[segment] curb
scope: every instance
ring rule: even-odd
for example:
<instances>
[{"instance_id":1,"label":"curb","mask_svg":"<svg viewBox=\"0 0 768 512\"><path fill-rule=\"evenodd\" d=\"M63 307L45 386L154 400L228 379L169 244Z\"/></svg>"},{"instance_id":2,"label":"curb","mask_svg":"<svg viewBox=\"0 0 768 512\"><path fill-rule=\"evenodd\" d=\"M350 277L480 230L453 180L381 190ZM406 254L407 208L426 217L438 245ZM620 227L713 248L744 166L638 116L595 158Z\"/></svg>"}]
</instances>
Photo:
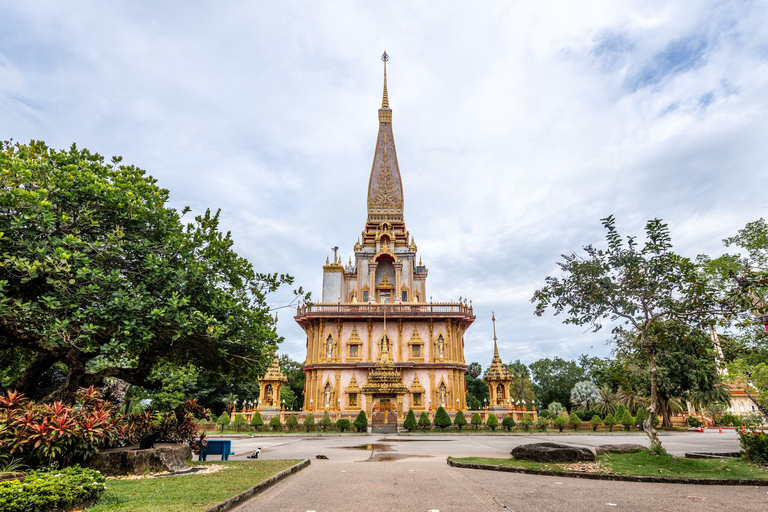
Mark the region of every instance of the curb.
<instances>
[{"instance_id":1,"label":"curb","mask_svg":"<svg viewBox=\"0 0 768 512\"><path fill-rule=\"evenodd\" d=\"M304 460L289 468L232 497L209 508L202 512L226 512L231 510L240 505L245 501L291 475L310 465L310 459L304 459Z\"/></svg>"},{"instance_id":2,"label":"curb","mask_svg":"<svg viewBox=\"0 0 768 512\"><path fill-rule=\"evenodd\" d=\"M680 484L709 485L744 486L768 486L768 479L723 479L644 476L569 472L563 471L539 470L517 467L466 463L456 462L448 458L447 462L449 466L460 468L496 471L568 478L578 478L600 480L651 483Z\"/></svg>"}]
</instances>

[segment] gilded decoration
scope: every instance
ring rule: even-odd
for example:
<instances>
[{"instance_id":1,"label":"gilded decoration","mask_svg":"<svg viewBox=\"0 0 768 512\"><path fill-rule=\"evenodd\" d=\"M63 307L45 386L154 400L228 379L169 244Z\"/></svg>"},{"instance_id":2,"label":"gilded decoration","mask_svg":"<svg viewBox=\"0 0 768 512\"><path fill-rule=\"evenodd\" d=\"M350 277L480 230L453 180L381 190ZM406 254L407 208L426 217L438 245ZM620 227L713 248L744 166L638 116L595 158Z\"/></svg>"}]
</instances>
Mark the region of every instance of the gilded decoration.
<instances>
[{"instance_id":1,"label":"gilded decoration","mask_svg":"<svg viewBox=\"0 0 768 512\"><path fill-rule=\"evenodd\" d=\"M381 343L381 351L377 362L373 369L369 370L367 382L360 391L368 396L373 396L382 394L387 395L400 395L408 393L408 389L403 385L401 373L395 366L390 356L390 349L391 341L386 333L382 336Z\"/></svg>"},{"instance_id":2,"label":"gilded decoration","mask_svg":"<svg viewBox=\"0 0 768 512\"><path fill-rule=\"evenodd\" d=\"M282 384L288 380L282 373L278 363L278 359L274 359L272 365L268 370L263 378L258 379L260 389L259 402L259 409L274 410L280 409L280 393Z\"/></svg>"},{"instance_id":3,"label":"gilded decoration","mask_svg":"<svg viewBox=\"0 0 768 512\"><path fill-rule=\"evenodd\" d=\"M513 379L505 365L503 363L499 355L495 327L495 313L492 316L494 335L494 356L490 368L483 378L487 383L489 387L490 405L491 409L502 409L510 407L510 398L508 395L509 386Z\"/></svg>"}]
</instances>

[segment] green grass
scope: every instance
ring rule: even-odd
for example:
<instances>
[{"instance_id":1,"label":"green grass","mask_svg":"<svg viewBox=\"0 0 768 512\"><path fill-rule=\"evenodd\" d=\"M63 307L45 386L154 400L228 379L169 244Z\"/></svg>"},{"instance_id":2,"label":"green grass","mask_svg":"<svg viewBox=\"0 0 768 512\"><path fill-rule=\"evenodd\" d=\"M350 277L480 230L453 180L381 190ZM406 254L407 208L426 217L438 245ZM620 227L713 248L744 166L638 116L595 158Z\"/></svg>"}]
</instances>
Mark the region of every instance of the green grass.
<instances>
[{"instance_id":1,"label":"green grass","mask_svg":"<svg viewBox=\"0 0 768 512\"><path fill-rule=\"evenodd\" d=\"M262 481L299 462L298 460L260 460L254 461L201 462L191 463L191 466L201 465L222 464L228 468L209 474L197 474L127 480L108 480L106 494L93 506L88 508L87 512L173 512L202 511L255 485Z\"/></svg>"},{"instance_id":2,"label":"green grass","mask_svg":"<svg viewBox=\"0 0 768 512\"><path fill-rule=\"evenodd\" d=\"M652 476L698 478L751 479L768 479L768 471L762 469L741 459L689 459L665 455L653 455L646 451L632 454L613 454L601 455L596 458L603 468L609 468L613 474ZM520 467L530 469L558 471L565 471L564 467L569 464L541 463L510 458L496 458L468 457L451 459L457 462Z\"/></svg>"}]
</instances>

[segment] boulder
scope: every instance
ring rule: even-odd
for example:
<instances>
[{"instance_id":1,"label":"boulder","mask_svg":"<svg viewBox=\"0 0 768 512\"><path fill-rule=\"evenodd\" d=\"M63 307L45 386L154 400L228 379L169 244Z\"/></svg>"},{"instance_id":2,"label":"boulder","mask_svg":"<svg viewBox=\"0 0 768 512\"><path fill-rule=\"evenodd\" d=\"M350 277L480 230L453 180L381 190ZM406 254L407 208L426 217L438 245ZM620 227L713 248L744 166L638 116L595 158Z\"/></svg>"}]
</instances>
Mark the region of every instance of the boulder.
<instances>
[{"instance_id":1,"label":"boulder","mask_svg":"<svg viewBox=\"0 0 768 512\"><path fill-rule=\"evenodd\" d=\"M538 462L562 462L595 461L595 456L592 451L586 448L576 447L554 443L535 443L533 444L521 445L514 448L511 453L514 458L530 460Z\"/></svg>"},{"instance_id":2,"label":"boulder","mask_svg":"<svg viewBox=\"0 0 768 512\"><path fill-rule=\"evenodd\" d=\"M139 450L132 448L122 448L105 450L96 454L87 461L87 466L100 472L106 476L138 475L157 472L171 472L180 471L188 468L192 453L190 447L184 444L170 444L166 445L158 445L154 448Z\"/></svg>"},{"instance_id":3,"label":"boulder","mask_svg":"<svg viewBox=\"0 0 768 512\"><path fill-rule=\"evenodd\" d=\"M597 446L595 450L598 455L610 453L636 453L641 452L646 450L647 448L641 445L637 444L625 443L627 444L609 444Z\"/></svg>"}]
</instances>

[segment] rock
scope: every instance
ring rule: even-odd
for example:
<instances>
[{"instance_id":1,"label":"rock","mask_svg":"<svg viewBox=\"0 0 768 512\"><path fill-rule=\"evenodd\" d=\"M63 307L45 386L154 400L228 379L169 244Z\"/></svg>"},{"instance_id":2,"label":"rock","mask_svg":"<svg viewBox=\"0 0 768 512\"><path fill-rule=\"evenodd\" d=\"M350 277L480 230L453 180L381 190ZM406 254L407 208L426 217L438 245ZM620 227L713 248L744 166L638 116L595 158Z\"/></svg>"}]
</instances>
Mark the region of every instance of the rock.
<instances>
[{"instance_id":1,"label":"rock","mask_svg":"<svg viewBox=\"0 0 768 512\"><path fill-rule=\"evenodd\" d=\"M644 446L637 444L625 443L627 444L609 444L597 446L595 450L598 455L610 453L636 453L647 450Z\"/></svg>"},{"instance_id":2,"label":"rock","mask_svg":"<svg viewBox=\"0 0 768 512\"><path fill-rule=\"evenodd\" d=\"M187 469L192 455L190 446L182 444L169 444L167 445L159 445L153 449L138 450L131 448L120 448L101 451L87 461L87 466L100 472L106 476L139 475L147 473L160 472L172 472Z\"/></svg>"},{"instance_id":3,"label":"rock","mask_svg":"<svg viewBox=\"0 0 768 512\"><path fill-rule=\"evenodd\" d=\"M15 480L23 481L28 474L25 472L6 472L4 473L0 473L0 482Z\"/></svg>"},{"instance_id":4,"label":"rock","mask_svg":"<svg viewBox=\"0 0 768 512\"><path fill-rule=\"evenodd\" d=\"M562 462L591 461L595 461L595 455L588 448L575 447L553 443L537 443L533 444L521 445L514 448L511 453L514 458L531 460L539 462Z\"/></svg>"}]
</instances>

